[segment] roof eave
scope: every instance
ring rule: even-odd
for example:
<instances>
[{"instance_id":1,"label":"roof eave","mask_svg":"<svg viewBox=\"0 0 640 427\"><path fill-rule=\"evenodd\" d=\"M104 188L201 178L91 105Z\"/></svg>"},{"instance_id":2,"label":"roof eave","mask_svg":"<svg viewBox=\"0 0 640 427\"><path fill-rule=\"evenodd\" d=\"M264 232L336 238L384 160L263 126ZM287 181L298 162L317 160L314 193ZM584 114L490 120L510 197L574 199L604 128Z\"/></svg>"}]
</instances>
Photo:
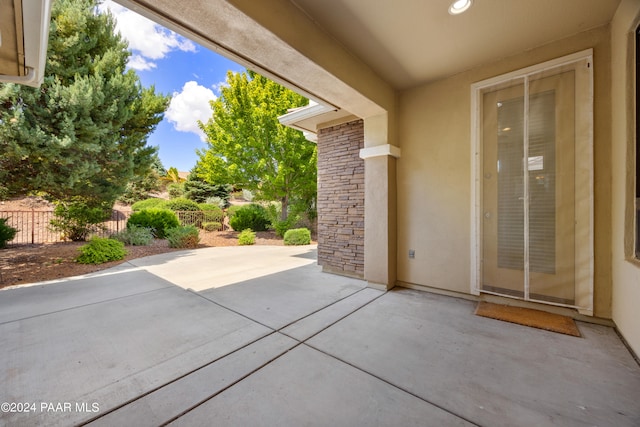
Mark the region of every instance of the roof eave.
<instances>
[{"instance_id":1,"label":"roof eave","mask_svg":"<svg viewBox=\"0 0 640 427\"><path fill-rule=\"evenodd\" d=\"M24 75L14 75L0 74L0 82L21 84L34 87L38 87L43 83L46 61L52 0L22 0L22 37L24 45L24 64L19 64L19 67L25 70Z\"/></svg>"},{"instance_id":2,"label":"roof eave","mask_svg":"<svg viewBox=\"0 0 640 427\"><path fill-rule=\"evenodd\" d=\"M325 124L330 123L335 123L357 119L352 114L344 110L338 109L334 107L311 102L308 106L298 108L278 118L280 123L285 126L302 131L309 141L317 142L317 130Z\"/></svg>"}]
</instances>

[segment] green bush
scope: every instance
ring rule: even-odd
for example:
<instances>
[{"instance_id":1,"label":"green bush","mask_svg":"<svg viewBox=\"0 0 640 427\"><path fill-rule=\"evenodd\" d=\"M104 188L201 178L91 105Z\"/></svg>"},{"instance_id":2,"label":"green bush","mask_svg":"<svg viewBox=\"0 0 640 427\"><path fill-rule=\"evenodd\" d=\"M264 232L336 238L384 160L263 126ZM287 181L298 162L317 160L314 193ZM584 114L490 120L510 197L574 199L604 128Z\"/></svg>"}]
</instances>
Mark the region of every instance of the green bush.
<instances>
[{"instance_id":1,"label":"green bush","mask_svg":"<svg viewBox=\"0 0 640 427\"><path fill-rule=\"evenodd\" d=\"M235 211L235 213L231 219L230 217L230 225L235 231L249 229L256 231L265 231L270 224L265 207L255 204L243 206Z\"/></svg>"},{"instance_id":2,"label":"green bush","mask_svg":"<svg viewBox=\"0 0 640 427\"><path fill-rule=\"evenodd\" d=\"M134 203L131 207L132 211L135 212L140 211L146 209L158 208L162 208L165 201L164 199L154 198L150 198Z\"/></svg>"},{"instance_id":3,"label":"green bush","mask_svg":"<svg viewBox=\"0 0 640 427\"><path fill-rule=\"evenodd\" d=\"M285 232L284 237L284 245L306 245L310 244L311 240L311 235L309 230L305 228L300 228L296 229L291 229Z\"/></svg>"},{"instance_id":4,"label":"green bush","mask_svg":"<svg viewBox=\"0 0 640 427\"><path fill-rule=\"evenodd\" d=\"M198 205L204 213L204 222L218 222L222 223L224 218L224 213L222 209L218 206L210 204L203 203Z\"/></svg>"},{"instance_id":5,"label":"green bush","mask_svg":"<svg viewBox=\"0 0 640 427\"><path fill-rule=\"evenodd\" d=\"M276 221L275 223L271 223L275 231L276 236L280 237L282 238L286 232L290 229L291 229L291 225L290 221L286 220L284 221Z\"/></svg>"},{"instance_id":6,"label":"green bush","mask_svg":"<svg viewBox=\"0 0 640 427\"><path fill-rule=\"evenodd\" d=\"M196 248L200 240L198 229L192 225L188 225L169 229L166 233L166 237L169 243L169 247L174 248Z\"/></svg>"},{"instance_id":7,"label":"green bush","mask_svg":"<svg viewBox=\"0 0 640 427\"><path fill-rule=\"evenodd\" d=\"M141 246L145 246L150 244L153 240L153 234L150 228L143 227L132 225L131 226L117 233L116 233L109 237L122 242L126 245Z\"/></svg>"},{"instance_id":8,"label":"green bush","mask_svg":"<svg viewBox=\"0 0 640 427\"><path fill-rule=\"evenodd\" d=\"M281 202L277 201L271 201L266 205L267 215L268 217L272 223L273 224L275 224L275 222L279 221L281 217Z\"/></svg>"},{"instance_id":9,"label":"green bush","mask_svg":"<svg viewBox=\"0 0 640 427\"><path fill-rule=\"evenodd\" d=\"M161 185L159 179L159 174L155 169L145 175L137 175L131 178L124 191L117 199L121 202L130 205L143 200L150 198L150 193L156 192L161 190Z\"/></svg>"},{"instance_id":10,"label":"green bush","mask_svg":"<svg viewBox=\"0 0 640 427\"><path fill-rule=\"evenodd\" d=\"M208 197L205 201L206 204L215 205L223 209L227 206L228 202L228 201L221 197L215 196L211 196L213 197Z\"/></svg>"},{"instance_id":11,"label":"green bush","mask_svg":"<svg viewBox=\"0 0 640 427\"><path fill-rule=\"evenodd\" d=\"M268 217L277 236L282 238L287 230L291 229L297 226L300 221L301 217L299 213L290 209L286 220L281 220L282 206L280 202L272 201L266 207Z\"/></svg>"},{"instance_id":12,"label":"green bush","mask_svg":"<svg viewBox=\"0 0 640 427\"><path fill-rule=\"evenodd\" d=\"M6 224L9 218L0 218L0 248L6 248L7 243L13 239L18 230Z\"/></svg>"},{"instance_id":13,"label":"green bush","mask_svg":"<svg viewBox=\"0 0 640 427\"><path fill-rule=\"evenodd\" d=\"M218 222L206 222L202 223L202 228L206 231L218 231L222 229L222 223Z\"/></svg>"},{"instance_id":14,"label":"green bush","mask_svg":"<svg viewBox=\"0 0 640 427\"><path fill-rule=\"evenodd\" d=\"M60 232L67 238L73 241L85 241L89 234L105 230L105 227L101 223L109 218L111 214L111 210L104 207L89 206L85 202L79 201L65 203L62 202L57 205L54 210L55 217L50 222L51 229L55 231Z\"/></svg>"},{"instance_id":15,"label":"green bush","mask_svg":"<svg viewBox=\"0 0 640 427\"><path fill-rule=\"evenodd\" d=\"M127 222L127 228L135 226L149 228L156 238L164 238L168 229L178 227L180 224L176 214L170 210L166 209L147 209L132 213Z\"/></svg>"},{"instance_id":16,"label":"green bush","mask_svg":"<svg viewBox=\"0 0 640 427\"><path fill-rule=\"evenodd\" d=\"M79 248L81 254L76 258L77 262L84 264L101 264L101 263L123 259L127 253L122 242L112 239L93 237L88 244L84 245Z\"/></svg>"},{"instance_id":17,"label":"green bush","mask_svg":"<svg viewBox=\"0 0 640 427\"><path fill-rule=\"evenodd\" d=\"M291 229L297 225L300 220L299 215L295 214L289 214L288 218L283 221L276 221L273 225L275 232L278 237L283 237L287 231Z\"/></svg>"},{"instance_id":18,"label":"green bush","mask_svg":"<svg viewBox=\"0 0 640 427\"><path fill-rule=\"evenodd\" d=\"M241 245L254 245L255 243L255 239L256 235L255 232L250 229L244 229L238 236L238 244Z\"/></svg>"},{"instance_id":19,"label":"green bush","mask_svg":"<svg viewBox=\"0 0 640 427\"><path fill-rule=\"evenodd\" d=\"M242 206L240 205L232 205L228 207L226 211L226 215L231 219L240 208L241 210Z\"/></svg>"},{"instance_id":20,"label":"green bush","mask_svg":"<svg viewBox=\"0 0 640 427\"><path fill-rule=\"evenodd\" d=\"M167 186L167 190L170 198L172 199L184 197L184 183L172 183Z\"/></svg>"},{"instance_id":21,"label":"green bush","mask_svg":"<svg viewBox=\"0 0 640 427\"><path fill-rule=\"evenodd\" d=\"M161 207L165 209L169 209L175 212L178 211L197 211L201 210L197 203L191 200L182 197L163 202Z\"/></svg>"},{"instance_id":22,"label":"green bush","mask_svg":"<svg viewBox=\"0 0 640 427\"><path fill-rule=\"evenodd\" d=\"M201 210L206 211L213 210L217 211L218 210L222 211L222 208L215 204L203 203L199 203L198 206L200 209Z\"/></svg>"},{"instance_id":23,"label":"green bush","mask_svg":"<svg viewBox=\"0 0 640 427\"><path fill-rule=\"evenodd\" d=\"M243 189L242 192L242 198L247 201L249 202L253 201L254 197L254 194L249 190Z\"/></svg>"}]
</instances>

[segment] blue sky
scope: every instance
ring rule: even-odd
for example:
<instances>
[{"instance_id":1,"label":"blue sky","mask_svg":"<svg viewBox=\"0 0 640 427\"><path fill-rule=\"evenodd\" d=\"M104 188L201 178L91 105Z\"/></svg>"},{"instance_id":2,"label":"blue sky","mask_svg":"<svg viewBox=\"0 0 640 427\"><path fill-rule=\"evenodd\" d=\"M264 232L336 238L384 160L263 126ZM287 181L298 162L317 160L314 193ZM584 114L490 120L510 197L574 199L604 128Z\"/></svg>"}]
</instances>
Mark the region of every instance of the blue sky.
<instances>
[{"instance_id":1,"label":"blue sky","mask_svg":"<svg viewBox=\"0 0 640 427\"><path fill-rule=\"evenodd\" d=\"M206 148L204 135L197 126L197 120L206 121L212 116L208 101L216 98L229 70L237 72L244 71L243 67L162 27L147 19L111 1L106 1L100 8L108 8L116 19L117 29L128 42L132 54L128 66L136 71L145 87L155 85L156 91L173 97L163 120L148 140L149 145L158 146L160 158L165 168L174 167L181 171L189 171L195 164L198 158L196 149Z\"/></svg>"}]
</instances>

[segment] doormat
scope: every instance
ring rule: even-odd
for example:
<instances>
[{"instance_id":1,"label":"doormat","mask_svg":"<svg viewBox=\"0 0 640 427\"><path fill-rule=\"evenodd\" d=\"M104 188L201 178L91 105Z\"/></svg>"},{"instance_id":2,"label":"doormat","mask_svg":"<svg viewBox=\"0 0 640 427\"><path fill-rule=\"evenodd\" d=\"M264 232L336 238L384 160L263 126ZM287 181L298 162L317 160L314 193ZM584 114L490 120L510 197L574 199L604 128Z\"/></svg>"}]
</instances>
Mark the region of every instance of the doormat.
<instances>
[{"instance_id":1,"label":"doormat","mask_svg":"<svg viewBox=\"0 0 640 427\"><path fill-rule=\"evenodd\" d=\"M541 329L573 336L581 337L579 330L572 318L565 316L532 309L503 305L495 304L482 301L478 303L475 314L479 316L486 317Z\"/></svg>"}]
</instances>

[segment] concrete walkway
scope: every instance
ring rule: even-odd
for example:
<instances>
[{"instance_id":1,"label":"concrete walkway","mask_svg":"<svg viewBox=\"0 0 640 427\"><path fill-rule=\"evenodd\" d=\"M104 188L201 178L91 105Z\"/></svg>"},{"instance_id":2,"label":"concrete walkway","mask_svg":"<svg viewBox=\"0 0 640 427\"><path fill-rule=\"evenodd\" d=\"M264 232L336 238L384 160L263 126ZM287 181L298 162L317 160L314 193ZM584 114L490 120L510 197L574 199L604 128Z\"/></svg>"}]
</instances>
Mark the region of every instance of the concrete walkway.
<instances>
[{"instance_id":1,"label":"concrete walkway","mask_svg":"<svg viewBox=\"0 0 640 427\"><path fill-rule=\"evenodd\" d=\"M446 426L469 425L498 426L640 426L640 368L611 328L579 322L582 339L474 316L474 302L409 290L376 291L358 280L321 273L315 262L314 246L213 248L159 255L135 261L95 275L44 285L0 291L0 402L4 402L0 416L0 425L56 425L153 426L166 424L188 426Z\"/></svg>"}]
</instances>

